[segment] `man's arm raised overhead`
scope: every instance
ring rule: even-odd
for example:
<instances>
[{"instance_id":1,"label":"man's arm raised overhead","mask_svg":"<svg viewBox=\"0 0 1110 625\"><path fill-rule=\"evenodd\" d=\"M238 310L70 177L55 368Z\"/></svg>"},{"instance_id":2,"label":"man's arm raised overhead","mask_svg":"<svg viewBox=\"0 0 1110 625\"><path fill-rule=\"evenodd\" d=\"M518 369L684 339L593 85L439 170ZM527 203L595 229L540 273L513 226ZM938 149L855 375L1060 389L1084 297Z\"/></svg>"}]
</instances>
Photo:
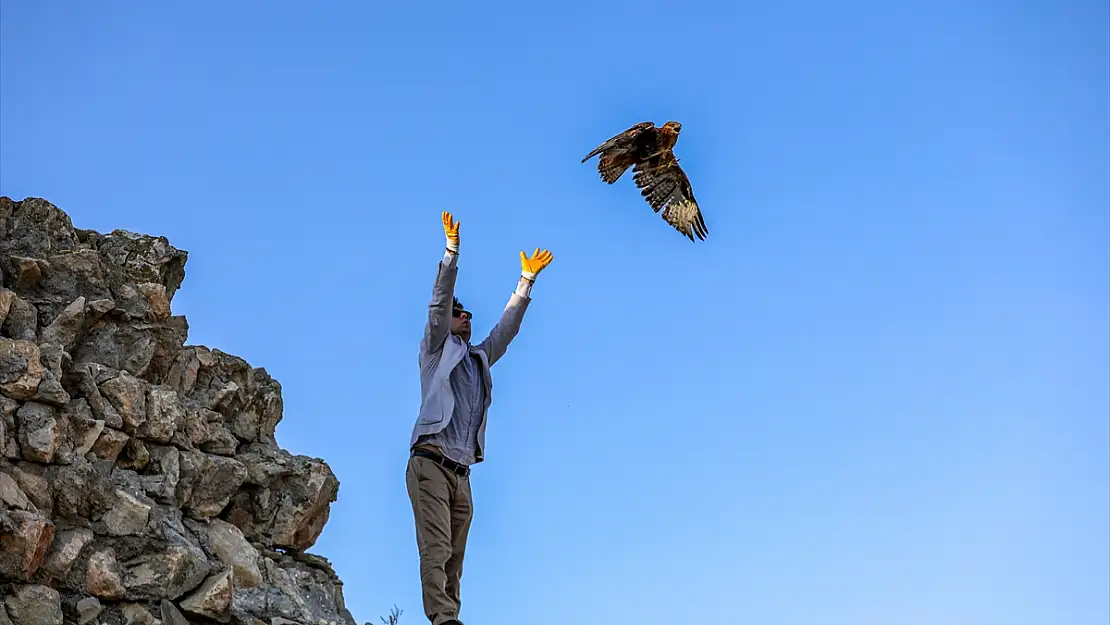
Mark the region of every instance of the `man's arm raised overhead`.
<instances>
[{"instance_id":1,"label":"man's arm raised overhead","mask_svg":"<svg viewBox=\"0 0 1110 625\"><path fill-rule=\"evenodd\" d=\"M452 305L457 275L457 262L459 247L459 222L455 221L451 213L444 211L441 216L446 238L446 250L444 256L437 265L437 270L424 333L421 343L421 356L431 354L441 349L450 331Z\"/></svg>"},{"instance_id":2,"label":"man's arm raised overhead","mask_svg":"<svg viewBox=\"0 0 1110 625\"><path fill-rule=\"evenodd\" d=\"M517 288L511 296L498 322L478 347L484 351L491 366L504 355L509 345L519 331L525 312L530 301L530 291L540 271L553 260L553 255L547 250L536 249L531 258L526 257L524 251L520 253L522 272Z\"/></svg>"}]
</instances>

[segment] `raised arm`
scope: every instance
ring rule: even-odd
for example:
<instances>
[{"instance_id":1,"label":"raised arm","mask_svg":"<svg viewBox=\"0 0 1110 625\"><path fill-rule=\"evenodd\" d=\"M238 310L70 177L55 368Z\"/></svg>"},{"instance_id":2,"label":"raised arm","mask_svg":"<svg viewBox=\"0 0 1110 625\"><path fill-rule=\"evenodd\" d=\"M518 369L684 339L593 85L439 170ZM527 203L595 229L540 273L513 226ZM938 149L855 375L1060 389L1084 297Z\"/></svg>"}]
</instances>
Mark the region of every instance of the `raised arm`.
<instances>
[{"instance_id":1,"label":"raised arm","mask_svg":"<svg viewBox=\"0 0 1110 625\"><path fill-rule=\"evenodd\" d=\"M448 212L443 212L441 216L447 241L445 254L437 266L437 273L434 284L424 334L421 341L421 355L432 354L442 348L450 331L451 311L457 275L457 263L459 247L459 222L454 221L453 216Z\"/></svg>"},{"instance_id":2,"label":"raised arm","mask_svg":"<svg viewBox=\"0 0 1110 625\"><path fill-rule=\"evenodd\" d=\"M547 250L536 249L531 258L527 258L522 250L520 254L522 269L522 274L515 291L511 296L498 322L478 347L484 351L491 367L503 356L511 342L519 331L526 310L531 300L530 291L540 271L553 260L552 254Z\"/></svg>"}]
</instances>

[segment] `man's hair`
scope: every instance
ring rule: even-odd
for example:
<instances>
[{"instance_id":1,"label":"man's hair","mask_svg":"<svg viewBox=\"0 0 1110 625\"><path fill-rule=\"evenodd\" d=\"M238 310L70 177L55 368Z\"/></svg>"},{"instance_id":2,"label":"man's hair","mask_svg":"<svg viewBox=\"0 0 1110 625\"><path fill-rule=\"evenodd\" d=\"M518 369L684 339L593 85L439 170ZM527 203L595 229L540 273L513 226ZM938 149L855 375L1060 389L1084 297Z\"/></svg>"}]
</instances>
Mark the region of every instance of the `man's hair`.
<instances>
[{"instance_id":1,"label":"man's hair","mask_svg":"<svg viewBox=\"0 0 1110 625\"><path fill-rule=\"evenodd\" d=\"M454 297L453 304L453 310L460 310L458 311L465 310L465 309L463 305L457 297Z\"/></svg>"}]
</instances>

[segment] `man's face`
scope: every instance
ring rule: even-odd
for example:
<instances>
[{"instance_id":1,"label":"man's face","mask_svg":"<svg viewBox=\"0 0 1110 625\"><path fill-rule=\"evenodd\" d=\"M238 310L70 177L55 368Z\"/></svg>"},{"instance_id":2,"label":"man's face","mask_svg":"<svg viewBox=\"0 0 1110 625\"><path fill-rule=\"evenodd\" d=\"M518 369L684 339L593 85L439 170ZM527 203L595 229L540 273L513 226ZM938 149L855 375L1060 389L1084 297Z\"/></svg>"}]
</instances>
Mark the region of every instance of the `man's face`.
<instances>
[{"instance_id":1,"label":"man's face","mask_svg":"<svg viewBox=\"0 0 1110 625\"><path fill-rule=\"evenodd\" d=\"M471 335L471 314L460 307L455 307L452 312L451 324L450 329L451 333L459 336L465 341L469 342Z\"/></svg>"}]
</instances>

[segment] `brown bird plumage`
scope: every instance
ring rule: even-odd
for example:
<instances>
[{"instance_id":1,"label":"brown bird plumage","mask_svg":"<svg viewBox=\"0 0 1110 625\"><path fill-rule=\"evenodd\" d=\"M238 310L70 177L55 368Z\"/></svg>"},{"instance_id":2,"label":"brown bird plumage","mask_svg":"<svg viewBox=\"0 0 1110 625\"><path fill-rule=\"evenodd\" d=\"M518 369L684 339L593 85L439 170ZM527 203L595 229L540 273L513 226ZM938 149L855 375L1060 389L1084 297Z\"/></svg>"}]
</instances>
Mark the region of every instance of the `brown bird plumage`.
<instances>
[{"instance_id":1,"label":"brown bird plumage","mask_svg":"<svg viewBox=\"0 0 1110 625\"><path fill-rule=\"evenodd\" d=\"M582 163L599 154L598 171L601 179L608 184L613 184L631 167L634 173L633 180L644 198L656 213L662 209L661 217L669 224L692 241L695 235L704 241L708 232L688 178L679 165L673 151L681 129L681 123L670 121L658 128L651 122L641 122L602 143L583 158Z\"/></svg>"}]
</instances>

